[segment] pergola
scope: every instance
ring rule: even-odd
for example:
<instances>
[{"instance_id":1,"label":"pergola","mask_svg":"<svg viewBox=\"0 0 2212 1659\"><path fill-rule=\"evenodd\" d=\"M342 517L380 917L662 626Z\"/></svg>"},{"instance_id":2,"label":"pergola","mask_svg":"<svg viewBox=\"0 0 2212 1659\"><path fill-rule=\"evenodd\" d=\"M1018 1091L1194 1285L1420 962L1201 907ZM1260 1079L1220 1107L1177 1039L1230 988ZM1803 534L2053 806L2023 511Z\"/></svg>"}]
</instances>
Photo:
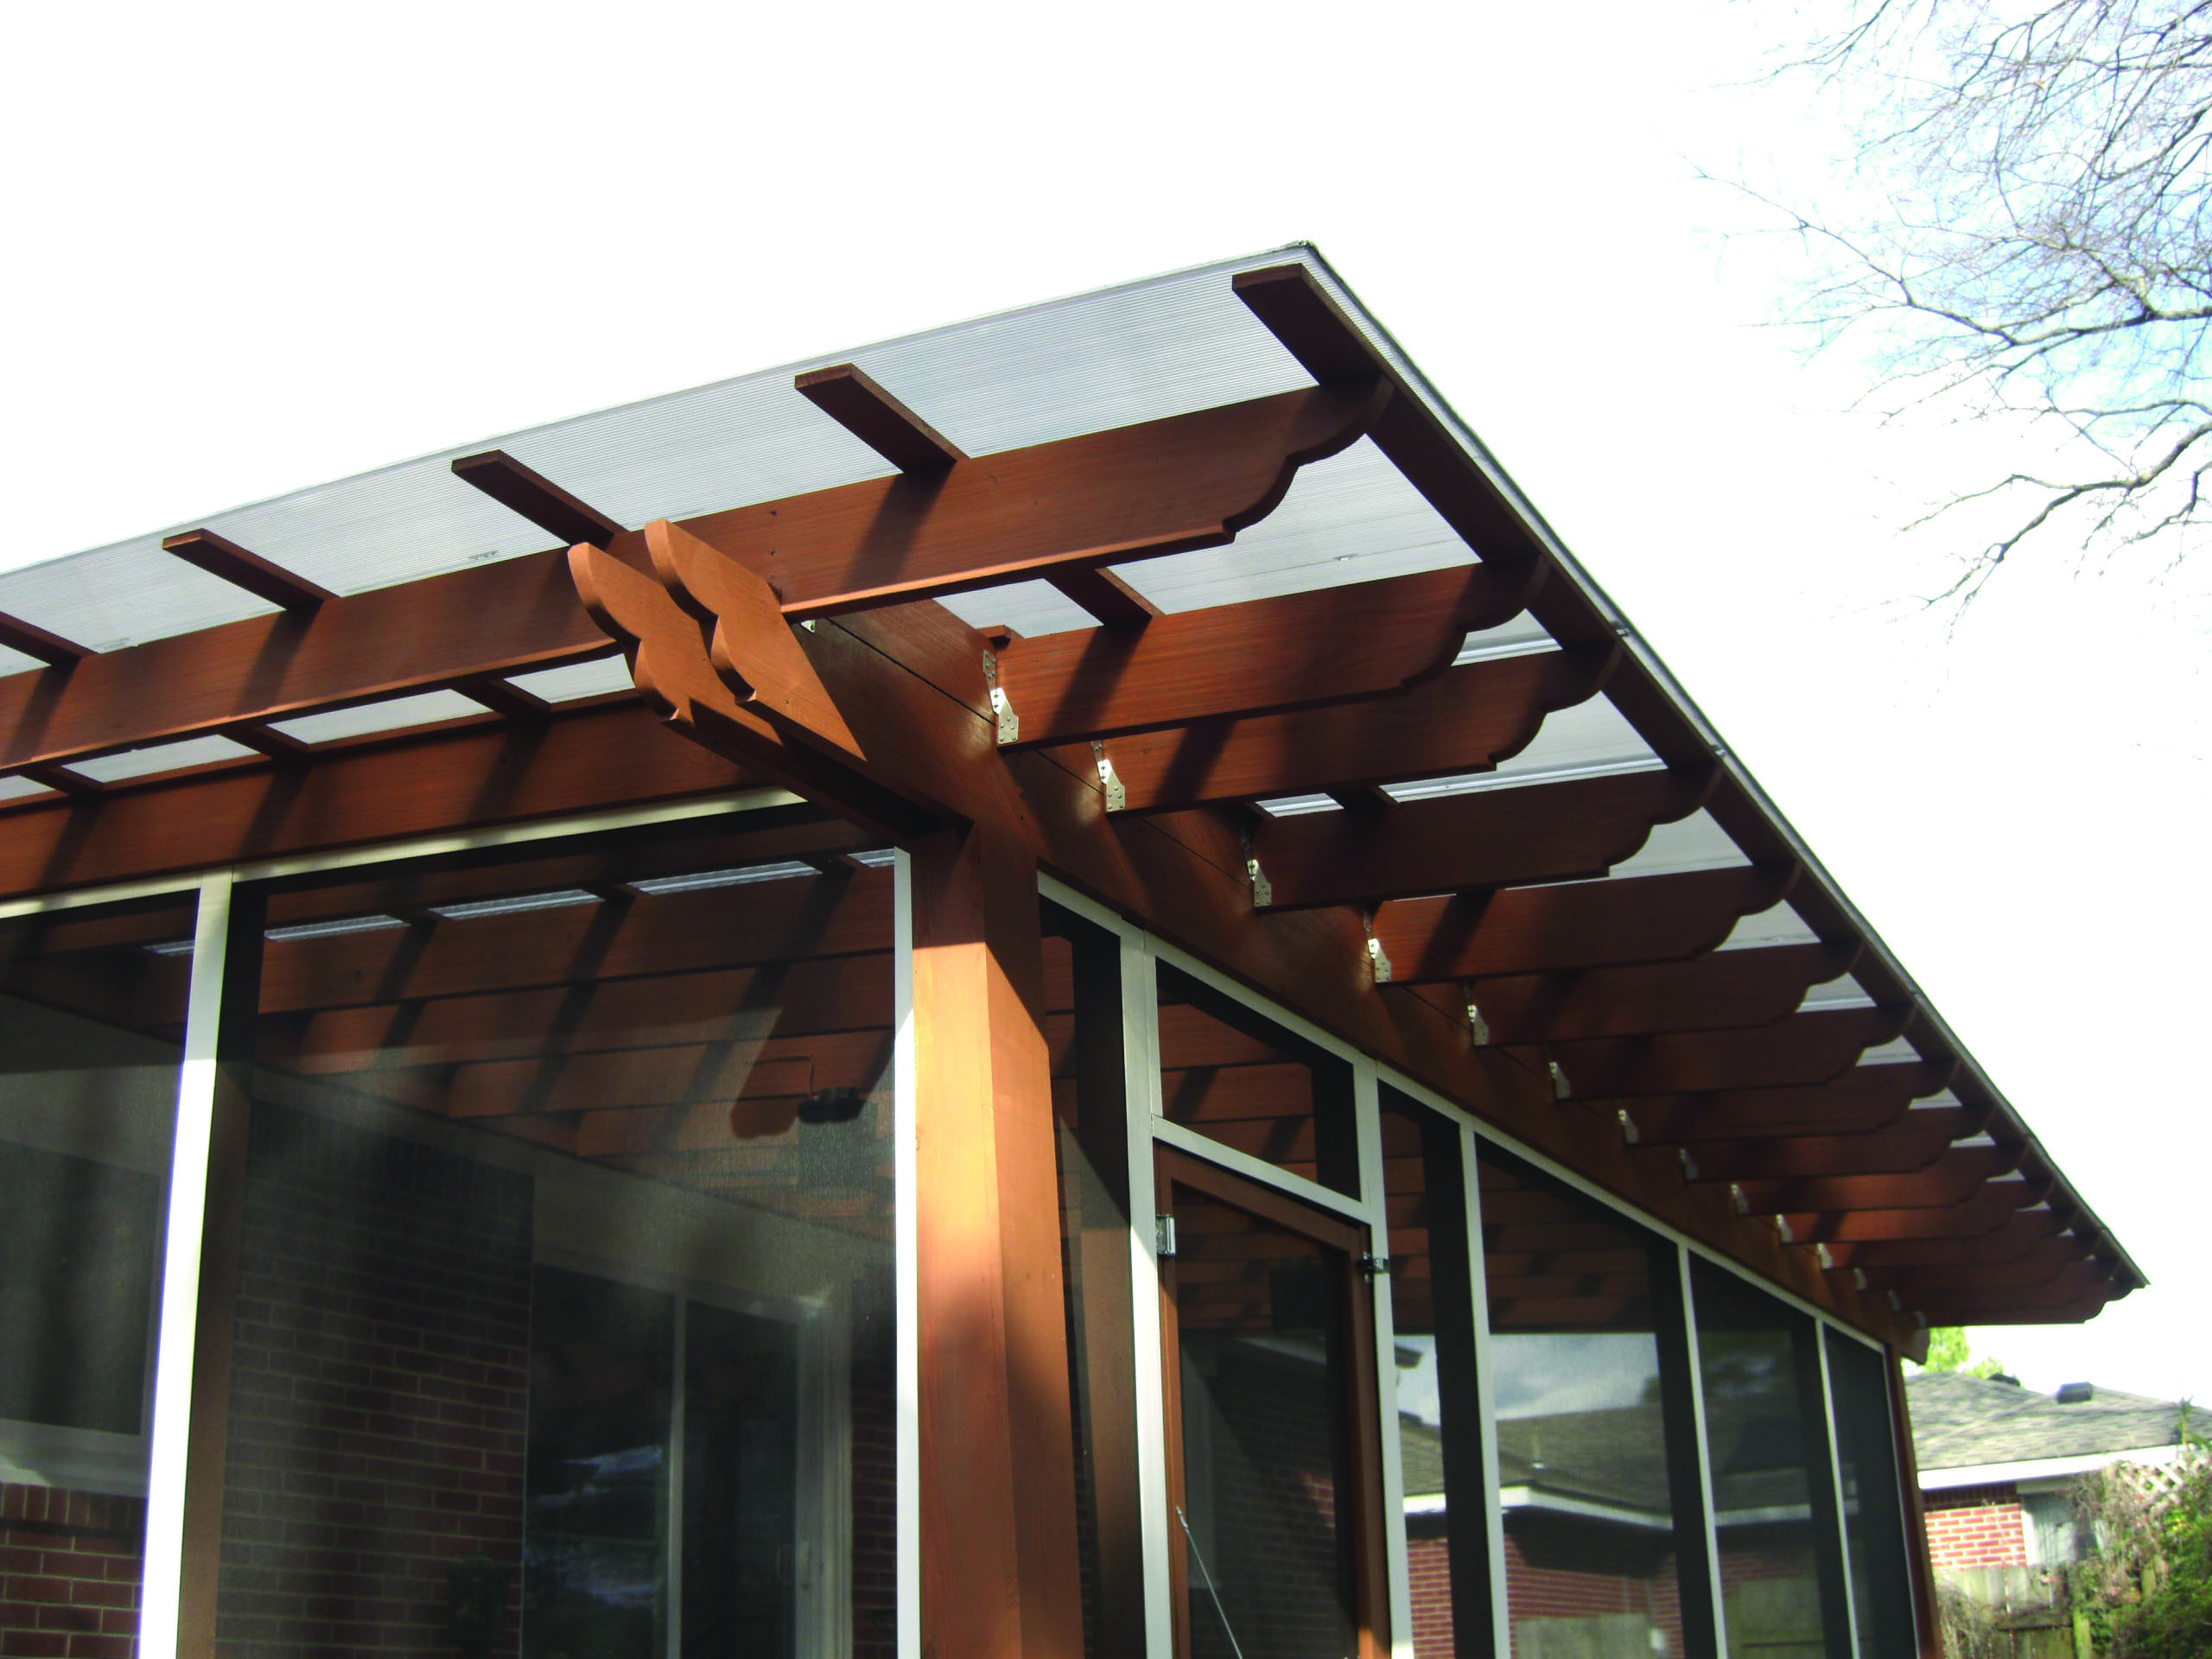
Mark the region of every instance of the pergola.
<instances>
[{"instance_id":1,"label":"pergola","mask_svg":"<svg viewBox=\"0 0 2212 1659\"><path fill-rule=\"evenodd\" d=\"M1300 249L594 418L0 579L0 894L16 899L373 843L778 789L794 809L757 847L847 882L830 906L699 912L700 963L751 972L743 931L821 942L878 894L854 855L894 845L912 855L922 1505L962 1540L922 1557L931 1639L944 1651L1015 1651L1066 1611L1053 1560L1069 1404L1033 1386L1063 1333L1049 1055L1064 1001L1044 984L1034 894L1043 871L1769 1282L1906 1355L1932 1325L2084 1320L2144 1281L2121 1248L1637 632L1318 257ZM582 1155L664 1156L677 1103L531 1130ZM1193 1109L1224 1144L1325 1164L1225 1094ZM1597 1294L1537 1264L1527 1295ZM997 445L983 407L1047 435ZM889 970L859 956L817 967L827 1003L836 975ZM317 1007L304 944L298 1007ZM855 1078L877 1039L851 1038Z\"/></svg>"}]
</instances>

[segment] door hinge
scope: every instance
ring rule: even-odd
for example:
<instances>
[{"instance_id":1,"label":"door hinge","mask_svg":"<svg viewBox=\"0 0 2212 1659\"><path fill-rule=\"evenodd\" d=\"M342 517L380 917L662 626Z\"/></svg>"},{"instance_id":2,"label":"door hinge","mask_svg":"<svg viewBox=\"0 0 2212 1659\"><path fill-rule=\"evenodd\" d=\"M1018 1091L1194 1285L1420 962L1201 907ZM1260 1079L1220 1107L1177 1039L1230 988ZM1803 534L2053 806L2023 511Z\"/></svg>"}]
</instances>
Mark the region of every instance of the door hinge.
<instances>
[{"instance_id":1,"label":"door hinge","mask_svg":"<svg viewBox=\"0 0 2212 1659\"><path fill-rule=\"evenodd\" d=\"M1370 1279L1389 1276L1391 1271L1391 1261L1388 1256L1369 1254L1361 1255L1358 1263L1359 1270Z\"/></svg>"},{"instance_id":2,"label":"door hinge","mask_svg":"<svg viewBox=\"0 0 2212 1659\"><path fill-rule=\"evenodd\" d=\"M1177 1253L1175 1219L1172 1214L1160 1214L1155 1216L1154 1235L1155 1254L1161 1258L1173 1257Z\"/></svg>"}]
</instances>

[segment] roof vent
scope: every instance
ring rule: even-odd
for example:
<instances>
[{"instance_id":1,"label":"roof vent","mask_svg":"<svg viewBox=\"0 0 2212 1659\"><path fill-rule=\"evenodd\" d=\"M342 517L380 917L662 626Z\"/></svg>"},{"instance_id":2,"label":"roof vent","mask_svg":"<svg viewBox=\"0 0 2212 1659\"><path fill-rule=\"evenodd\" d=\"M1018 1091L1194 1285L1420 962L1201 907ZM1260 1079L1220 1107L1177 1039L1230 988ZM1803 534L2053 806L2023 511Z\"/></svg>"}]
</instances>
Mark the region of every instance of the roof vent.
<instances>
[{"instance_id":1,"label":"roof vent","mask_svg":"<svg viewBox=\"0 0 2212 1659\"><path fill-rule=\"evenodd\" d=\"M2094 1399L2094 1388L2093 1383L2087 1382L2077 1382L2062 1384L2056 1392L2056 1402L2061 1404L2071 1404L2085 1402Z\"/></svg>"},{"instance_id":2,"label":"roof vent","mask_svg":"<svg viewBox=\"0 0 2212 1659\"><path fill-rule=\"evenodd\" d=\"M2021 1386L2019 1379L2015 1376L1999 1371L1993 1374L1986 1379L1992 1382L2018 1387Z\"/></svg>"}]
</instances>

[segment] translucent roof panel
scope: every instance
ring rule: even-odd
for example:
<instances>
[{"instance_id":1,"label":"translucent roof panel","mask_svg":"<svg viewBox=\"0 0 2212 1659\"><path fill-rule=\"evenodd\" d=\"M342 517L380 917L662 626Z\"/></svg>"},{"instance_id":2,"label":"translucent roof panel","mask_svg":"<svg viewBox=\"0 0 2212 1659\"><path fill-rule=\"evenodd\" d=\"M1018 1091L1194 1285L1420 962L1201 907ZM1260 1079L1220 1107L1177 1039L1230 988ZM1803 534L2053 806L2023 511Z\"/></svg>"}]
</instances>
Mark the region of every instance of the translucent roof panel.
<instances>
[{"instance_id":1,"label":"translucent roof panel","mask_svg":"<svg viewBox=\"0 0 2212 1659\"><path fill-rule=\"evenodd\" d=\"M1117 567L1118 575L1165 612L1185 611L1466 564L1471 551L1370 440L1363 439L1336 455L1301 468L1278 509L1225 546Z\"/></svg>"},{"instance_id":2,"label":"translucent roof panel","mask_svg":"<svg viewBox=\"0 0 2212 1659\"><path fill-rule=\"evenodd\" d=\"M1401 803L1453 794L1657 769L1663 764L1610 701L1597 697L1550 714L1529 747L1487 772L1413 783L1385 785L1386 792Z\"/></svg>"},{"instance_id":3,"label":"translucent roof panel","mask_svg":"<svg viewBox=\"0 0 2212 1659\"><path fill-rule=\"evenodd\" d=\"M0 610L99 653L275 611L277 607L162 550L158 533L0 575Z\"/></svg>"},{"instance_id":4,"label":"translucent roof panel","mask_svg":"<svg viewBox=\"0 0 2212 1659\"><path fill-rule=\"evenodd\" d=\"M303 743L316 744L487 713L486 707L454 690L442 690L273 722L273 728Z\"/></svg>"},{"instance_id":5,"label":"translucent roof panel","mask_svg":"<svg viewBox=\"0 0 2212 1659\"><path fill-rule=\"evenodd\" d=\"M507 677L507 683L550 702L560 702L634 689L627 663L619 655Z\"/></svg>"},{"instance_id":6,"label":"translucent roof panel","mask_svg":"<svg viewBox=\"0 0 2212 1659\"><path fill-rule=\"evenodd\" d=\"M73 762L68 769L100 783L111 783L221 761L257 758L257 752L226 737L211 734L176 742L148 747L119 753Z\"/></svg>"},{"instance_id":7,"label":"translucent roof panel","mask_svg":"<svg viewBox=\"0 0 2212 1659\"><path fill-rule=\"evenodd\" d=\"M51 795L58 792L20 775L12 774L0 777L0 802L8 802Z\"/></svg>"}]
</instances>

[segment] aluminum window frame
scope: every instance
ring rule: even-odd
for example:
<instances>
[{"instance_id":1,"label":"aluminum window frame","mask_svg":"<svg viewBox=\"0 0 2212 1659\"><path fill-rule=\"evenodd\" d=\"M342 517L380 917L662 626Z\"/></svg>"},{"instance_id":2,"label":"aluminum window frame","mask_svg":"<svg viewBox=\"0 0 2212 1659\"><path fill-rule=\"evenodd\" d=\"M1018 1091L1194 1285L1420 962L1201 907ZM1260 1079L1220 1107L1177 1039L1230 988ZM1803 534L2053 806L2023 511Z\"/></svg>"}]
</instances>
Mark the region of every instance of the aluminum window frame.
<instances>
[{"instance_id":1,"label":"aluminum window frame","mask_svg":"<svg viewBox=\"0 0 2212 1659\"><path fill-rule=\"evenodd\" d=\"M148 1475L137 1649L142 1659L179 1659L179 1621L185 1592L183 1550L203 1245L218 1088L217 1052L233 900L240 887L418 859L454 855L677 823L741 820L749 812L806 803L785 790L760 787L658 804L375 842L0 901L0 922L149 897L194 896L194 934L169 1172L166 1185L147 1415ZM893 904L893 1181L896 1545L899 1659L921 1659L918 1363L912 881L910 854L896 849Z\"/></svg>"},{"instance_id":2,"label":"aluminum window frame","mask_svg":"<svg viewBox=\"0 0 2212 1659\"><path fill-rule=\"evenodd\" d=\"M1157 1260L1142 1221L1154 1212L1152 1147L1166 1145L1363 1226L1376 1254L1388 1252L1388 1215L1381 1169L1380 1089L1386 1087L1456 1126L1462 1139L1478 1376L1490 1376L1491 1352L1477 1160L1488 1147L1519 1160L1669 1247L1675 1259L1681 1306L1679 1340L1688 1356L1688 1411L1694 1424L1709 1604L1717 1655L1728 1650L1691 1272L1694 1259L1726 1271L1812 1322L1820 1368L1827 1477L1840 1487L1840 1464L1825 1340L1832 1330L1888 1360L1885 1345L1657 1217L1640 1211L1572 1169L1491 1125L1441 1094L1362 1051L1048 874L1039 874L1039 894L1120 938L1130 1164L1132 1290L1136 1307L1135 1354L1147 1652L1164 1656L1172 1650L1172 1610L1167 1606L1169 1534ZM1167 1121L1161 1111L1156 964L1173 966L1351 1067L1360 1192L1349 1196ZM1376 1395L1382 1448L1393 1659L1411 1659L1410 1564L1405 1532L1392 1321L1388 1295L1376 1295ZM1494 1396L1485 1385L1478 1396L1491 1586L1488 1643L1497 1659L1511 1652ZM1839 1524L1832 1552L1850 1605L1848 1534ZM1850 1620L1852 1659L1860 1659L1855 1617ZM1894 1564L1910 1585L1910 1557Z\"/></svg>"}]
</instances>

